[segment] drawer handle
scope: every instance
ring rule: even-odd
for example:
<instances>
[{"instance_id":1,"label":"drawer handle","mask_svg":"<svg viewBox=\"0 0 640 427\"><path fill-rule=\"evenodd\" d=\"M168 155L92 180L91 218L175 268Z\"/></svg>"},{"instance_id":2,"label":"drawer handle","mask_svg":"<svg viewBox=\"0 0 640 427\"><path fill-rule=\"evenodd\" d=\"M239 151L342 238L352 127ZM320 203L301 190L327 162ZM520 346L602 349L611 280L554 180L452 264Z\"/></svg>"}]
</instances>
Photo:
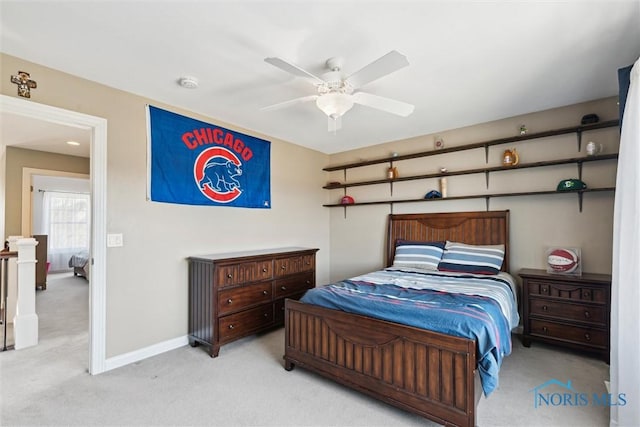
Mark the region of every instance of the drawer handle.
<instances>
[{"instance_id":1,"label":"drawer handle","mask_svg":"<svg viewBox=\"0 0 640 427\"><path fill-rule=\"evenodd\" d=\"M286 268L285 264L284 266L283 264L281 267L282 270L285 270Z\"/></svg>"},{"instance_id":2,"label":"drawer handle","mask_svg":"<svg viewBox=\"0 0 640 427\"><path fill-rule=\"evenodd\" d=\"M266 319L268 317L268 313L264 313L263 317L264 316Z\"/></svg>"},{"instance_id":3,"label":"drawer handle","mask_svg":"<svg viewBox=\"0 0 640 427\"><path fill-rule=\"evenodd\" d=\"M281 286L281 290L284 291L288 290L287 289L286 286Z\"/></svg>"},{"instance_id":4,"label":"drawer handle","mask_svg":"<svg viewBox=\"0 0 640 427\"><path fill-rule=\"evenodd\" d=\"M308 279L306 282L307 285L310 285L311 283L310 279L309 281Z\"/></svg>"},{"instance_id":5,"label":"drawer handle","mask_svg":"<svg viewBox=\"0 0 640 427\"><path fill-rule=\"evenodd\" d=\"M544 333L547 333L548 332L548 328L545 326L543 326L542 329Z\"/></svg>"},{"instance_id":6,"label":"drawer handle","mask_svg":"<svg viewBox=\"0 0 640 427\"><path fill-rule=\"evenodd\" d=\"M590 291L585 291L584 294L586 298L590 298Z\"/></svg>"},{"instance_id":7,"label":"drawer handle","mask_svg":"<svg viewBox=\"0 0 640 427\"><path fill-rule=\"evenodd\" d=\"M232 304L233 301L232 298L229 298L227 301L228 304Z\"/></svg>"},{"instance_id":8,"label":"drawer handle","mask_svg":"<svg viewBox=\"0 0 640 427\"><path fill-rule=\"evenodd\" d=\"M542 287L542 291L543 293L547 293L548 292L547 287Z\"/></svg>"},{"instance_id":9,"label":"drawer handle","mask_svg":"<svg viewBox=\"0 0 640 427\"><path fill-rule=\"evenodd\" d=\"M268 291L264 290L263 289L263 293L262 291L263 295L267 296L265 295L268 295Z\"/></svg>"},{"instance_id":10,"label":"drawer handle","mask_svg":"<svg viewBox=\"0 0 640 427\"><path fill-rule=\"evenodd\" d=\"M227 274L227 278L231 279L233 277L232 274Z\"/></svg>"},{"instance_id":11,"label":"drawer handle","mask_svg":"<svg viewBox=\"0 0 640 427\"><path fill-rule=\"evenodd\" d=\"M591 341L591 337L589 333L585 333L584 336L587 341Z\"/></svg>"},{"instance_id":12,"label":"drawer handle","mask_svg":"<svg viewBox=\"0 0 640 427\"><path fill-rule=\"evenodd\" d=\"M267 272L267 268L263 268L262 270L263 272Z\"/></svg>"},{"instance_id":13,"label":"drawer handle","mask_svg":"<svg viewBox=\"0 0 640 427\"><path fill-rule=\"evenodd\" d=\"M227 327L231 330L234 329L234 325L232 324L231 324Z\"/></svg>"},{"instance_id":14,"label":"drawer handle","mask_svg":"<svg viewBox=\"0 0 640 427\"><path fill-rule=\"evenodd\" d=\"M548 306L544 305L543 307L542 305L542 310L546 312L548 311Z\"/></svg>"},{"instance_id":15,"label":"drawer handle","mask_svg":"<svg viewBox=\"0 0 640 427\"><path fill-rule=\"evenodd\" d=\"M584 314L585 318L590 318L591 316L590 312L589 311L585 311Z\"/></svg>"}]
</instances>

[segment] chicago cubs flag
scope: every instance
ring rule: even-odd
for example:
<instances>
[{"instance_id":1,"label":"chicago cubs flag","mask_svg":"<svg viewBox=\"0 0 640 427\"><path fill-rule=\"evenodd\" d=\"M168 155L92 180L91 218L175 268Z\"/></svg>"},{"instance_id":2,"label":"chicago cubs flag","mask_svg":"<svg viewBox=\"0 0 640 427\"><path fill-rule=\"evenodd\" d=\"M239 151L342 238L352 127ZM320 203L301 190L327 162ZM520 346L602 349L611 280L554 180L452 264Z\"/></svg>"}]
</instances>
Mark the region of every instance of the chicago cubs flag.
<instances>
[{"instance_id":1,"label":"chicago cubs flag","mask_svg":"<svg viewBox=\"0 0 640 427\"><path fill-rule=\"evenodd\" d=\"M270 142L166 111L152 106L148 106L149 162L149 199L155 201L182 204L224 206L270 209Z\"/></svg>"}]
</instances>

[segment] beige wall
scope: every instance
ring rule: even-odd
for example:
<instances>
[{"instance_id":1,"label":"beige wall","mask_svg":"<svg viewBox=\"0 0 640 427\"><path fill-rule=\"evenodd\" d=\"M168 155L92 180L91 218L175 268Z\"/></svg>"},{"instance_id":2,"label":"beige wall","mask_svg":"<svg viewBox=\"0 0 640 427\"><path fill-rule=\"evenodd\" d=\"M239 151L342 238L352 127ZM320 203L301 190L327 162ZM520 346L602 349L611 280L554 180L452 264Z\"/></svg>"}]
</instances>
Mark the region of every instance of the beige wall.
<instances>
[{"instance_id":1,"label":"beige wall","mask_svg":"<svg viewBox=\"0 0 640 427\"><path fill-rule=\"evenodd\" d=\"M2 55L1 93L16 97L15 85L10 85L10 75L18 70L28 71L38 83L38 88L32 91L32 101L105 118L108 122L107 229L108 233L123 233L124 247L107 249L107 317L106 346L107 358L187 335L187 256L199 254L287 246L318 247L317 279L320 284L329 280L329 211L321 206L327 198L321 187L324 181L323 167L329 162L327 155L233 126L215 119L201 116L21 60L12 56ZM271 141L271 175L272 208L267 210L218 207L188 206L150 202L146 200L146 120L145 105L150 104Z\"/></svg>"},{"instance_id":2,"label":"beige wall","mask_svg":"<svg viewBox=\"0 0 640 427\"><path fill-rule=\"evenodd\" d=\"M494 198L490 200L490 210L510 209L511 272L516 273L522 267L546 268L544 253L547 246L557 245L581 247L584 272L611 273L614 192L584 194L583 211L579 212L577 194ZM348 207L346 219L342 207L331 208L331 279L337 279L357 275L383 266L386 224L386 216L391 213L388 205ZM607 99L441 132L446 148L516 135L520 124L525 124L531 133L578 125L582 116L589 113L597 113L601 120L616 119L618 115L617 98ZM491 193L554 190L561 179L578 177L576 164L490 173L489 190L483 173L448 177L448 196L456 196ZM603 144L605 153L616 153L619 145L619 133L617 127L584 133L581 153L577 147L577 136L572 134L491 147L488 166L500 166L505 148L516 148L522 163L584 156L586 142L592 140ZM485 167L485 152L480 149L427 157L395 163L401 176L434 173L444 166L451 171ZM359 202L377 200L422 198L430 189L438 189L437 178L394 183L392 198L388 184L347 188L347 192ZM332 155L329 164L336 165L367 159L386 158L394 152L405 154L433 149L434 134ZM398 204L393 205L393 213L436 212L485 210L485 199ZM615 187L616 160L601 161L583 165L583 179L589 187ZM388 163L347 170L347 181L359 181L385 178ZM344 189L326 190L331 203L338 203ZM343 171L327 173L327 181L344 181Z\"/></svg>"},{"instance_id":3,"label":"beige wall","mask_svg":"<svg viewBox=\"0 0 640 427\"><path fill-rule=\"evenodd\" d=\"M14 235L21 235L22 195L22 178L23 168L29 168L88 174L90 170L89 159L80 157L57 154L11 147L7 147L6 156L6 187L5 228L7 236Z\"/></svg>"},{"instance_id":4,"label":"beige wall","mask_svg":"<svg viewBox=\"0 0 640 427\"><path fill-rule=\"evenodd\" d=\"M25 69L38 83L32 101L106 118L108 122L107 228L109 233L124 233L124 247L107 249L107 356L112 357L187 334L187 256L196 254L293 245L319 247L317 283L322 284L382 267L388 206L355 206L348 209L346 219L342 208L323 208L321 204L338 202L343 190L322 190L327 181L343 181L342 172L325 173L321 169L327 165L387 156L394 151L402 154L432 149L434 134L329 156L227 124L20 60L2 54L1 93L15 97L15 86L8 84L12 72ZM144 105L148 103L272 141L272 210L262 210L184 206L147 202L146 197L146 122ZM511 259L512 273L523 267L544 267L544 250L547 245L569 245L582 247L585 271L610 273L612 233L613 193L585 194L583 212L579 212L576 194L491 199L491 209L509 209L511 213ZM449 147L513 135L524 122L531 132L576 125L584 114L596 113L604 120L617 118L616 100L612 98L438 133ZM483 174L449 177L449 196L488 192L554 189L559 179L577 177L576 165L493 173L487 191ZM429 173L445 166L451 170L484 166L484 150L475 150L413 160L397 164L400 174ZM577 156L576 136L569 135L508 145L517 148L523 162ZM393 213L475 210L485 210L484 199L394 205ZM585 165L583 178L590 187L614 186L616 161ZM437 186L436 179L395 183L393 198L418 198ZM350 188L349 193L359 201L389 198L389 185ZM584 141L592 140L605 144L605 152L617 152L619 140L616 128L585 134ZM348 171L348 178L353 181L385 177L386 165L377 165ZM491 148L489 164L499 165L505 145Z\"/></svg>"}]
</instances>

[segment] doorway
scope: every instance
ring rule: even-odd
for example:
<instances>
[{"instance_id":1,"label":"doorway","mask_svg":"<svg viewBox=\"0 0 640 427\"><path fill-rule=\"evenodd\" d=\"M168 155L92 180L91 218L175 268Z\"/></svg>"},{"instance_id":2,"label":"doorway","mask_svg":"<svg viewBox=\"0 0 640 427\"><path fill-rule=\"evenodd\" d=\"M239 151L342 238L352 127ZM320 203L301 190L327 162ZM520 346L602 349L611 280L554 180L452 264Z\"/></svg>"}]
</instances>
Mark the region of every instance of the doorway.
<instances>
[{"instance_id":1,"label":"doorway","mask_svg":"<svg viewBox=\"0 0 640 427\"><path fill-rule=\"evenodd\" d=\"M90 177L92 198L91 203L91 263L89 283L89 373L98 374L106 370L106 209L107 205L106 190L107 164L106 160L107 146L107 123L106 119L4 95L0 95L0 113L9 113L87 130L91 133ZM5 179L0 181L0 234L5 236ZM0 175L4 177L6 173L6 146L0 141Z\"/></svg>"}]
</instances>

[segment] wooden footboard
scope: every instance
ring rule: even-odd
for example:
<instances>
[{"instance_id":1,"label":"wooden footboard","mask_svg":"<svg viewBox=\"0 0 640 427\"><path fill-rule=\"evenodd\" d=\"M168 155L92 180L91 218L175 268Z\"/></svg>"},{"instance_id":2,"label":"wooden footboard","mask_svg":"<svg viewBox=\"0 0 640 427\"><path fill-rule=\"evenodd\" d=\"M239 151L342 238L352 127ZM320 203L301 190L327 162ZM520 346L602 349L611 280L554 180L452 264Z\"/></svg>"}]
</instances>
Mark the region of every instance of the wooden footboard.
<instances>
[{"instance_id":1,"label":"wooden footboard","mask_svg":"<svg viewBox=\"0 0 640 427\"><path fill-rule=\"evenodd\" d=\"M480 395L479 386L475 373L475 341L330 309L286 299L285 308L285 369L290 370L296 365L315 372L395 406L415 413L445 425L475 426L475 408Z\"/></svg>"}]
</instances>

